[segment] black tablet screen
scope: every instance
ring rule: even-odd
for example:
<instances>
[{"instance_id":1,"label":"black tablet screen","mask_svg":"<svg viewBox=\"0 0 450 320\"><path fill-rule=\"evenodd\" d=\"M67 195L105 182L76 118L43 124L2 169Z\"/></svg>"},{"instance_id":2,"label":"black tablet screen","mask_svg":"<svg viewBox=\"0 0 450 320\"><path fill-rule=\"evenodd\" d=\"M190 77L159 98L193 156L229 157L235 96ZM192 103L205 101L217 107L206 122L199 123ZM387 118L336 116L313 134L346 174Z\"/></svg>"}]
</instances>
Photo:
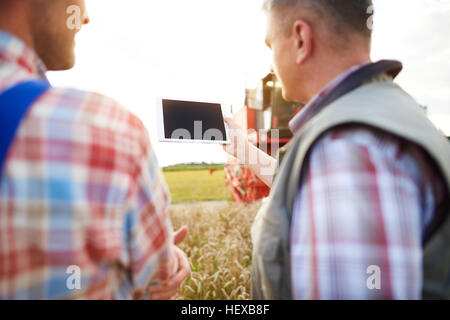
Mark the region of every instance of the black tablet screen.
<instances>
[{"instance_id":1,"label":"black tablet screen","mask_svg":"<svg viewBox=\"0 0 450 320\"><path fill-rule=\"evenodd\" d=\"M220 104L163 99L163 110L164 134L166 139L212 141L227 141L226 132L221 108Z\"/></svg>"}]
</instances>

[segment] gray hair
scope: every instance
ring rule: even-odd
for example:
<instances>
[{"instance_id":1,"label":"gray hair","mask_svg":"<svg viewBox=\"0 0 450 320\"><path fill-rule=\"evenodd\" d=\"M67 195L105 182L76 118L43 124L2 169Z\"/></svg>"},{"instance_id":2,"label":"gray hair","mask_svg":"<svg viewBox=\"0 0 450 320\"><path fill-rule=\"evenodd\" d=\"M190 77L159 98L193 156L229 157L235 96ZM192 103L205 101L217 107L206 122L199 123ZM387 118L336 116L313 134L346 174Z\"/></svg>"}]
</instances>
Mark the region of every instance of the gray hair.
<instances>
[{"instance_id":1,"label":"gray hair","mask_svg":"<svg viewBox=\"0 0 450 320\"><path fill-rule=\"evenodd\" d=\"M300 6L313 9L318 16L332 23L335 29L345 29L349 31L353 31L359 34L366 36L370 39L371 35L371 26L368 25L369 20L373 14L373 9L372 0L263 0L263 10L270 12L270 11L280 9L287 9Z\"/></svg>"}]
</instances>

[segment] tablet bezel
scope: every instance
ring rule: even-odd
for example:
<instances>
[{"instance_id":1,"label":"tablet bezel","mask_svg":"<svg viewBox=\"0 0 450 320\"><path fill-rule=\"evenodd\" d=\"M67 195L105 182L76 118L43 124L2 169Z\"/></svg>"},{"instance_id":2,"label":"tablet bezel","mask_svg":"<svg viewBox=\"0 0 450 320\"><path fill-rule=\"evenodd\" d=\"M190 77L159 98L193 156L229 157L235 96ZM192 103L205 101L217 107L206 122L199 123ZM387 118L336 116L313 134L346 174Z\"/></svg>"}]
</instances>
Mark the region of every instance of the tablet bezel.
<instances>
[{"instance_id":1,"label":"tablet bezel","mask_svg":"<svg viewBox=\"0 0 450 320\"><path fill-rule=\"evenodd\" d=\"M228 125L224 121L224 125L226 133L226 140L205 140L183 139L170 139L165 137L164 117L163 108L163 100L172 100L186 102L195 102L202 103L217 104L221 106L221 112L223 119L225 119L224 112L226 104L222 102L205 100L183 98L177 97L170 97L166 96L162 97L161 96L156 98L156 108L158 136L160 142L185 143L215 144L219 144L222 145L226 144L230 144L229 129Z\"/></svg>"}]
</instances>

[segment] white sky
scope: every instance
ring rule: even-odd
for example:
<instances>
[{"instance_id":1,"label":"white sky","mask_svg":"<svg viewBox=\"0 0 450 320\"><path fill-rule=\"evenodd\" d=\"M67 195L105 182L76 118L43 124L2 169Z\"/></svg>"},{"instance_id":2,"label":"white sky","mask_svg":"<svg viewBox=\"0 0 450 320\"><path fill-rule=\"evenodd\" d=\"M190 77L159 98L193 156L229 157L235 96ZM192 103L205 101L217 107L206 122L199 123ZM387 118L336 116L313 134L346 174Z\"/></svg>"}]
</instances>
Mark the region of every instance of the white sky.
<instances>
[{"instance_id":1,"label":"white sky","mask_svg":"<svg viewBox=\"0 0 450 320\"><path fill-rule=\"evenodd\" d=\"M258 77L265 75L269 70L271 59L270 52L264 45L264 16L259 10L260 0L100 0L87 0L91 23L83 29L77 38L77 65L73 70L48 74L52 84L58 86L69 86L99 92L114 98L142 119L148 129L161 166L183 162L225 162L226 156L218 145L171 144L158 142L155 113L155 97L163 95L225 101L237 108L242 106L244 100L245 80L247 76ZM374 0L376 9L373 49L373 60L387 58L401 60L404 64L404 69L397 81L422 104L429 106L429 116L444 132L450 135L450 33L450 0Z\"/></svg>"}]
</instances>

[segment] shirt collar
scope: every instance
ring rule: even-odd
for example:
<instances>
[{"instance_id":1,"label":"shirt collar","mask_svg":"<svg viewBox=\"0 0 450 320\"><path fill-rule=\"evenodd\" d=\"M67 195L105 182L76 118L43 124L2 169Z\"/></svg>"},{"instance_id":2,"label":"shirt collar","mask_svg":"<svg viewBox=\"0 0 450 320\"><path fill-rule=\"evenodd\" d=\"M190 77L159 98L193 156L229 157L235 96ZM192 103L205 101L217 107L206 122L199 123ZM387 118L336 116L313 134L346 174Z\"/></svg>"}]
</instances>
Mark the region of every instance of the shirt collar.
<instances>
[{"instance_id":1,"label":"shirt collar","mask_svg":"<svg viewBox=\"0 0 450 320\"><path fill-rule=\"evenodd\" d=\"M16 37L10 34L0 30L0 62L8 62L16 64L22 68L27 70L31 75L35 75L46 79L46 75L47 69L42 61L34 51L26 45L23 41Z\"/></svg>"},{"instance_id":2,"label":"shirt collar","mask_svg":"<svg viewBox=\"0 0 450 320\"><path fill-rule=\"evenodd\" d=\"M306 105L304 107L289 123L289 127L294 134L309 120L316 114L317 108L327 95L329 95L337 86L348 78L352 74L364 66L371 62L366 62L366 63L355 65L351 67L342 73L337 76L330 82Z\"/></svg>"}]
</instances>

